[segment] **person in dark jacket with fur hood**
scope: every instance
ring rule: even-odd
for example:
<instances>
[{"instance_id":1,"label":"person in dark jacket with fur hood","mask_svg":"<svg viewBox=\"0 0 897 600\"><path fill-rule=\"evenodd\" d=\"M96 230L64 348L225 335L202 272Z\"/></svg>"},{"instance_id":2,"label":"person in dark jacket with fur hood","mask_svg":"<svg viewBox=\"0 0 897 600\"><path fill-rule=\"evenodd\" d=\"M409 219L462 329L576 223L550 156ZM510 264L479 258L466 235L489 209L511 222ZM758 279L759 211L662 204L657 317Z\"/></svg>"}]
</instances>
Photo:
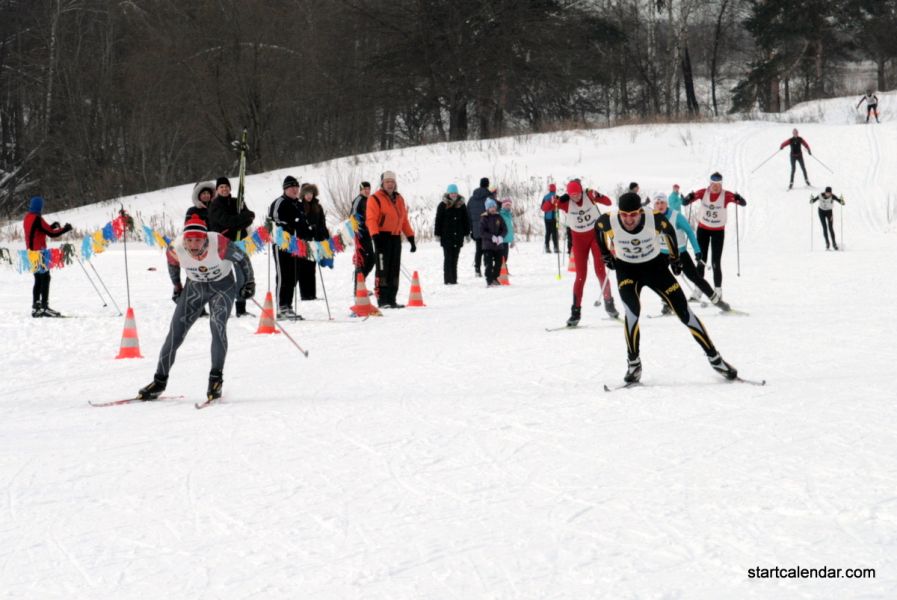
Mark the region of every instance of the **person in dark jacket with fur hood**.
<instances>
[{"instance_id":1,"label":"person in dark jacket with fur hood","mask_svg":"<svg viewBox=\"0 0 897 600\"><path fill-rule=\"evenodd\" d=\"M457 284L457 267L460 250L463 245L465 237L471 233L470 220L464 200L458 193L458 188L456 184L450 184L439 205L436 214L434 232L442 247L444 255L444 284L449 285Z\"/></svg>"},{"instance_id":2,"label":"person in dark jacket with fur hood","mask_svg":"<svg viewBox=\"0 0 897 600\"><path fill-rule=\"evenodd\" d=\"M300 189L300 197L302 209L300 213L301 217L296 228L296 233L303 241L324 241L330 237L326 225L326 221L323 209L318 198L318 187L311 183L304 183ZM316 262L309 260L300 260L298 266L298 281L301 300L316 300ZM333 269L333 258L321 258L320 265Z\"/></svg>"},{"instance_id":3,"label":"person in dark jacket with fur hood","mask_svg":"<svg viewBox=\"0 0 897 600\"><path fill-rule=\"evenodd\" d=\"M192 205L187 211L185 217L185 224L194 214L208 224L208 208L214 195L215 181L205 181L203 182L198 182L194 187L192 194Z\"/></svg>"}]
</instances>

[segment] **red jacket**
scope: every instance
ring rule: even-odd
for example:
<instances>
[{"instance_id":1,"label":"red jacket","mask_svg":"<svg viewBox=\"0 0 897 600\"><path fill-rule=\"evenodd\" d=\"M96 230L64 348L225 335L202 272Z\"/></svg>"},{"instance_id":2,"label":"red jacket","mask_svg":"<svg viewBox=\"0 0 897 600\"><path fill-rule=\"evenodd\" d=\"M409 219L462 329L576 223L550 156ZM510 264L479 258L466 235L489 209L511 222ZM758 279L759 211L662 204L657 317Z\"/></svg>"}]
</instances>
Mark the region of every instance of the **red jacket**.
<instances>
[{"instance_id":1,"label":"red jacket","mask_svg":"<svg viewBox=\"0 0 897 600\"><path fill-rule=\"evenodd\" d=\"M34 213L30 212L26 214L23 223L26 246L28 250L36 251L46 249L46 240L47 236L54 238L61 236L65 233L65 229L61 227L55 228L50 226L42 217L40 213Z\"/></svg>"},{"instance_id":2,"label":"red jacket","mask_svg":"<svg viewBox=\"0 0 897 600\"><path fill-rule=\"evenodd\" d=\"M601 204L607 206L612 206L612 200L608 197L592 189L585 189L585 196L594 204ZM569 197L566 193L563 197L557 198L558 202L558 207L565 212L569 212ZM559 200L566 196L568 200Z\"/></svg>"}]
</instances>

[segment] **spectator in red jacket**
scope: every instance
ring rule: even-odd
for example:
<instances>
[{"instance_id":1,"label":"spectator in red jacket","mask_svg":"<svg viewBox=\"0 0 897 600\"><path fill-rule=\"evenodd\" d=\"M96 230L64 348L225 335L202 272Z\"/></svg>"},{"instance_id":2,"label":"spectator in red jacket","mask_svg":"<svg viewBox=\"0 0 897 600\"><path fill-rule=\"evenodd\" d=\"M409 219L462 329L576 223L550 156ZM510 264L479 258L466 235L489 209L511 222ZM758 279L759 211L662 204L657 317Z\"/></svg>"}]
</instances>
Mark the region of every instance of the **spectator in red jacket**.
<instances>
[{"instance_id":1,"label":"spectator in red jacket","mask_svg":"<svg viewBox=\"0 0 897 600\"><path fill-rule=\"evenodd\" d=\"M33 251L46 250L46 236L54 238L58 237L72 230L72 225L68 223L61 227L57 221L49 225L41 215L44 203L43 197L35 196L30 199L29 209L23 221L25 239L27 249ZM32 317L61 317L60 313L48 307L49 286L51 277L48 269L40 268L34 274Z\"/></svg>"}]
</instances>

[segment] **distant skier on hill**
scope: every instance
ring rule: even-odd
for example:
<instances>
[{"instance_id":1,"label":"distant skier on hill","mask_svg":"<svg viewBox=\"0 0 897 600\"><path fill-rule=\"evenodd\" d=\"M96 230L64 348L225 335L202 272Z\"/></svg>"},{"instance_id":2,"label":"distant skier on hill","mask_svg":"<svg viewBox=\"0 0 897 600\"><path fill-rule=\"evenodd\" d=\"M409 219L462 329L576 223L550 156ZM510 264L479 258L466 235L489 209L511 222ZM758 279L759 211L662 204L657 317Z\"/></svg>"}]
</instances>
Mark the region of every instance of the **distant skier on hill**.
<instances>
[{"instance_id":1,"label":"distant skier on hill","mask_svg":"<svg viewBox=\"0 0 897 600\"><path fill-rule=\"evenodd\" d=\"M810 205L819 200L818 213L821 222L826 245L826 250L830 250L829 237L829 232L831 236L831 243L835 251L839 250L835 237L833 226L833 202L837 201L843 206L845 203L843 197L839 198L832 193L832 188L828 185L823 193L810 199Z\"/></svg>"},{"instance_id":2,"label":"distant skier on hill","mask_svg":"<svg viewBox=\"0 0 897 600\"><path fill-rule=\"evenodd\" d=\"M880 123L879 118L879 114L877 110L878 98L871 89L863 96L862 96L856 107L858 109L865 100L867 106L866 124L869 120L870 114L874 114L877 123Z\"/></svg>"},{"instance_id":3,"label":"distant skier on hill","mask_svg":"<svg viewBox=\"0 0 897 600\"><path fill-rule=\"evenodd\" d=\"M244 301L253 297L255 290L253 270L248 256L221 234L207 231L206 223L194 215L186 224L182 235L173 240L166 253L170 278L174 286L173 297L177 305L171 320L167 337L161 349L153 381L139 390L137 397L144 400L155 400L166 389L169 373L174 363L177 351L183 342L187 333L200 315L205 304L209 305L211 314L210 323L212 338L211 356L212 360L206 397L211 400L221 397L223 368L227 352L227 323L235 298L239 296ZM180 278L181 267L186 271L187 283L182 286ZM238 269L242 275L235 280L234 273Z\"/></svg>"},{"instance_id":4,"label":"distant skier on hill","mask_svg":"<svg viewBox=\"0 0 897 600\"><path fill-rule=\"evenodd\" d=\"M784 141L780 146L780 150L790 145L790 157L791 171L789 185L789 191L793 186L796 162L800 164L804 177L806 185L810 186L804 161L801 146L805 147L811 156L812 152L806 141L798 135L798 130L794 128L792 137Z\"/></svg>"}]
</instances>

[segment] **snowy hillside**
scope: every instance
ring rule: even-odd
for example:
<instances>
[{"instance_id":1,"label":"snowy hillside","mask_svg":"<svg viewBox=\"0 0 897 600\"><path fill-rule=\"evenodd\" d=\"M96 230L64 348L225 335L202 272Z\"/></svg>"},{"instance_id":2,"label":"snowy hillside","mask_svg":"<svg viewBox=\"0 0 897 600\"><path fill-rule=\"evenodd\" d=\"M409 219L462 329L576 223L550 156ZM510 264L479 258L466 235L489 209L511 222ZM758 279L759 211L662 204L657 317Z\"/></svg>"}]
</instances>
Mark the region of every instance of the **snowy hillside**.
<instances>
[{"instance_id":1,"label":"snowy hillside","mask_svg":"<svg viewBox=\"0 0 897 600\"><path fill-rule=\"evenodd\" d=\"M258 319L231 319L223 403L198 412L192 405L205 393L211 337L204 319L195 326L178 355L167 393L185 398L99 409L86 401L129 397L150 380L174 305L162 254L139 243L128 243L130 285L143 359L115 360L124 320L111 305L104 307L78 265L53 272L50 304L71 319L30 319L31 276L0 268L0 321L6 363L0 386L0 596L14 598L749 598L893 598L897 593L897 480L893 381L897 319L894 315L897 200L897 95L883 94L881 126L857 124L851 97L794 108L793 121L638 126L427 146L248 176L247 203L261 217L287 173L335 189L392 169L420 224L430 227L441 192L453 181L468 195L482 175L512 191L535 225L545 184L575 176L610 195L637 180L645 193L703 187L715 169L749 204L730 215L723 266L725 299L750 316L721 316L713 307L695 308L722 354L745 377L768 380L766 387L725 383L711 368L677 319L642 319L643 387L607 394L601 384L619 382L627 365L622 327L591 305L600 293L593 273L587 283L581 329L550 332L570 315L572 273L557 281L557 255L543 255L540 239L517 245L510 257L511 287L487 289L473 274L471 245L462 249L458 286L442 286L442 250L433 242L403 256L403 267L420 273L426 308L391 311L382 318L350 319L352 267L345 253L324 274L333 322L323 300L299 305L309 321L285 325L310 356L302 357L283 336L254 335ZM181 217L193 185L123 198L123 205L144 219ZM824 252L816 209L807 200L828 184L848 202L835 208L835 230L845 252ZM788 151L774 152L796 126L822 164L807 156L811 190L799 183L788 193ZM749 568L875 569L875 578L750 579ZM123 246L116 244L92 262L119 305L126 306ZM101 204L50 216L88 230L106 223L117 205ZM269 281L268 257L261 253L253 261L262 300ZM644 291L644 315L659 313L660 300ZM409 282L404 278L398 299L407 301Z\"/></svg>"}]
</instances>

